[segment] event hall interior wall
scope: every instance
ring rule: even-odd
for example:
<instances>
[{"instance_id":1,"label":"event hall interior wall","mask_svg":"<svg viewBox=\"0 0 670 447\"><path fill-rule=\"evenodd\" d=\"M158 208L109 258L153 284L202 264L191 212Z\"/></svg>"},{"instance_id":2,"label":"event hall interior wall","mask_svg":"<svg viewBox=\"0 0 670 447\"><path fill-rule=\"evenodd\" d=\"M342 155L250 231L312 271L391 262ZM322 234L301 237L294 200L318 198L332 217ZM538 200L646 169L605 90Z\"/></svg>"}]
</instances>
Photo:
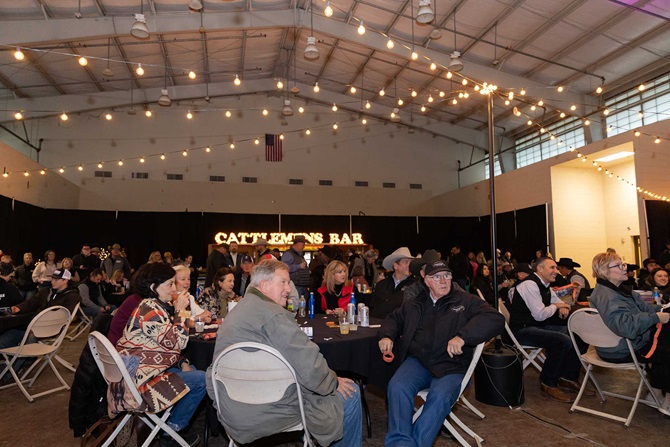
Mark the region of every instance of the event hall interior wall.
<instances>
[{"instance_id":1,"label":"event hall interior wall","mask_svg":"<svg viewBox=\"0 0 670 447\"><path fill-rule=\"evenodd\" d=\"M181 255L194 254L197 263L204 263L208 244L214 243L214 235L219 232L274 232L280 230L280 220L282 232L361 233L365 242L378 248L382 254L387 254L400 246L408 246L414 254L432 247L447 255L453 245L460 244L464 251L484 251L488 257L490 250L489 217L424 217L336 216L274 215L186 212L128 212L45 209L0 196L0 248L18 258L23 251L31 251L41 259L46 249L54 249L59 257L75 255L82 242L105 248L117 242L124 246L132 264L136 266L145 262L150 252L157 249ZM513 251L522 260L530 259L536 248L546 247L545 206L540 206L499 215L499 246Z\"/></svg>"}]
</instances>

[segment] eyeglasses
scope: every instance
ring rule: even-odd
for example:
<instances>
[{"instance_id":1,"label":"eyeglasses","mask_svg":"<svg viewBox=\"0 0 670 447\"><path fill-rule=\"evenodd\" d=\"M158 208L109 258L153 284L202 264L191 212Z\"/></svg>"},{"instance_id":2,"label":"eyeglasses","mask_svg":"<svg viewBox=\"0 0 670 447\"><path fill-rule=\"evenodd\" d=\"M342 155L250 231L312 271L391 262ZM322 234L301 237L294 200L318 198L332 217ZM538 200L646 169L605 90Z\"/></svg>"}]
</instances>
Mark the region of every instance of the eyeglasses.
<instances>
[{"instance_id":1,"label":"eyeglasses","mask_svg":"<svg viewBox=\"0 0 670 447\"><path fill-rule=\"evenodd\" d=\"M452 274L450 273L446 273L444 274L428 276L430 278L434 281L437 282L439 282L443 280L448 280L452 279Z\"/></svg>"},{"instance_id":2,"label":"eyeglasses","mask_svg":"<svg viewBox=\"0 0 670 447\"><path fill-rule=\"evenodd\" d=\"M623 263L621 264L617 264L609 266L607 267L610 268L617 268L621 270L626 270L627 268L627 263Z\"/></svg>"}]
</instances>

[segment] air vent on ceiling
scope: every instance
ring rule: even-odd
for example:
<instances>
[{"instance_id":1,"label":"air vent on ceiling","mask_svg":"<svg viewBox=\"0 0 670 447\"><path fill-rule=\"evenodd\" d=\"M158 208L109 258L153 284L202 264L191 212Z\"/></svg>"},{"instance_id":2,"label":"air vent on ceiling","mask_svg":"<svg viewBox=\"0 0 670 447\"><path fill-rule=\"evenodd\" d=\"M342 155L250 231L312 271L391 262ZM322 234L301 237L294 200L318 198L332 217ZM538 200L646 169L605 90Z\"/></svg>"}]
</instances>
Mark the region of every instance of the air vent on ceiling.
<instances>
[{"instance_id":1,"label":"air vent on ceiling","mask_svg":"<svg viewBox=\"0 0 670 447\"><path fill-rule=\"evenodd\" d=\"M211 182L225 182L225 176L210 176L209 178Z\"/></svg>"},{"instance_id":2,"label":"air vent on ceiling","mask_svg":"<svg viewBox=\"0 0 670 447\"><path fill-rule=\"evenodd\" d=\"M411 183L409 186L410 186L410 189L421 190L422 188L422 184Z\"/></svg>"},{"instance_id":3,"label":"air vent on ceiling","mask_svg":"<svg viewBox=\"0 0 670 447\"><path fill-rule=\"evenodd\" d=\"M303 185L303 179L302 179L293 178L289 179L289 184L292 185Z\"/></svg>"},{"instance_id":4,"label":"air vent on ceiling","mask_svg":"<svg viewBox=\"0 0 670 447\"><path fill-rule=\"evenodd\" d=\"M319 180L319 185L322 186L333 186L333 181L331 180Z\"/></svg>"},{"instance_id":5,"label":"air vent on ceiling","mask_svg":"<svg viewBox=\"0 0 670 447\"><path fill-rule=\"evenodd\" d=\"M170 180L183 180L183 174L174 174L168 173L167 175L167 179Z\"/></svg>"},{"instance_id":6,"label":"air vent on ceiling","mask_svg":"<svg viewBox=\"0 0 670 447\"><path fill-rule=\"evenodd\" d=\"M110 178L112 177L112 171L104 171L96 170L94 173L95 177Z\"/></svg>"},{"instance_id":7,"label":"air vent on ceiling","mask_svg":"<svg viewBox=\"0 0 670 447\"><path fill-rule=\"evenodd\" d=\"M393 182L384 182L383 184L383 188L396 188L396 184Z\"/></svg>"},{"instance_id":8,"label":"air vent on ceiling","mask_svg":"<svg viewBox=\"0 0 670 447\"><path fill-rule=\"evenodd\" d=\"M148 179L149 177L148 173L146 172L133 172L132 174L132 178L137 179Z\"/></svg>"},{"instance_id":9,"label":"air vent on ceiling","mask_svg":"<svg viewBox=\"0 0 670 447\"><path fill-rule=\"evenodd\" d=\"M242 182L245 183L257 183L257 177L242 177Z\"/></svg>"},{"instance_id":10,"label":"air vent on ceiling","mask_svg":"<svg viewBox=\"0 0 670 447\"><path fill-rule=\"evenodd\" d=\"M355 181L355 186L358 187L368 187L368 181Z\"/></svg>"}]
</instances>

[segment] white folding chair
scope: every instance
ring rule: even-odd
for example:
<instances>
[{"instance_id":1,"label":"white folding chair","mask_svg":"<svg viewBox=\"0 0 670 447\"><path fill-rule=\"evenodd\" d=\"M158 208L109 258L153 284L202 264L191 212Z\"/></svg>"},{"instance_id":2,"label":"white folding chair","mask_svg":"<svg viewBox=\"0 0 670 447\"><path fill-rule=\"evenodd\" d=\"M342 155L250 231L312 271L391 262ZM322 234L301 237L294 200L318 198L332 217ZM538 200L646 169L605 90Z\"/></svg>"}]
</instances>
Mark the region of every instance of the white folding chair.
<instances>
[{"instance_id":1,"label":"white folding chair","mask_svg":"<svg viewBox=\"0 0 670 447\"><path fill-rule=\"evenodd\" d=\"M52 362L65 336L70 318L70 312L63 306L54 306L45 309L32 319L19 346L0 349L0 353L4 357L5 367L0 376L1 378L8 371L14 379L15 383L0 387L1 390L15 385L18 386L29 402L33 402L35 398L62 390L69 390L70 388L59 373ZM31 395L22 384L27 383L28 388L32 387L35 381L48 364L62 385L46 391ZM19 377L12 367L19 358L36 358L36 362ZM31 334L39 340L35 343L28 343ZM31 378L27 377L35 370Z\"/></svg>"},{"instance_id":2,"label":"white folding chair","mask_svg":"<svg viewBox=\"0 0 670 447\"><path fill-rule=\"evenodd\" d=\"M459 443L462 447L472 447L461 435L449 421L451 419L466 433L474 439L478 446L485 440L473 431L464 423L451 411L443 423L444 426ZM459 395L459 399L467 387L469 383L475 368L481 356L485 343L483 342L475 348L471 362L462 380ZM425 402L427 398L429 389L425 389L416 394ZM421 406L415 413L413 417L413 423L418 419L422 412L424 406Z\"/></svg>"},{"instance_id":3,"label":"white folding chair","mask_svg":"<svg viewBox=\"0 0 670 447\"><path fill-rule=\"evenodd\" d=\"M99 332L95 331L88 335L88 344L99 369L108 384L123 381L127 390L129 390L136 402L142 402L142 398L121 357L108 339ZM127 412L122 420L101 447L108 447L118 435L134 413L153 430L141 447L148 447L161 429L166 432L183 447L189 447L189 444L166 423L171 413L171 406L159 418L156 414L139 411Z\"/></svg>"},{"instance_id":4,"label":"white folding chair","mask_svg":"<svg viewBox=\"0 0 670 447\"><path fill-rule=\"evenodd\" d=\"M221 397L218 383L222 384L229 398L237 402L248 404L261 405L275 402L281 399L289 386L295 383L297 391L299 408L302 422L293 427L285 428L284 432L304 430L303 440L303 447L314 447L307 427L301 390L295 371L285 358L276 349L263 344L252 342L241 342L230 346L220 353L213 363L212 370L212 378L214 385L216 407L221 409ZM229 447L238 446L231 436Z\"/></svg>"},{"instance_id":5,"label":"white folding chair","mask_svg":"<svg viewBox=\"0 0 670 447\"><path fill-rule=\"evenodd\" d=\"M79 336L86 331L92 326L92 320L89 316L84 313L83 309L79 302L73 311L72 318L73 320L78 314L79 318L79 323L68 333L67 338L71 341L75 340Z\"/></svg>"},{"instance_id":6,"label":"white folding chair","mask_svg":"<svg viewBox=\"0 0 670 447\"><path fill-rule=\"evenodd\" d=\"M595 347L607 348L617 346L622 338L614 333L607 327L596 309L579 309L573 313L568 320L568 329L575 351L579 353L579 348L576 342L575 335L579 336L584 342L592 346L586 353L579 356L581 362L586 372L581 388L569 412L580 411L624 423L628 427L631 422L639 402L657 408L660 404L647 379L644 367L638 362L630 340L626 339L627 344L632 361L627 363L612 363L604 360L597 355ZM635 397L602 390L593 374L593 365L600 367L621 370L634 371L639 375L640 379ZM589 379L593 383L599 394L602 402L606 402L606 395L634 402L627 417L621 417L608 413L587 408L579 405L582 396ZM644 384L650 392L653 401L640 399Z\"/></svg>"},{"instance_id":7,"label":"white folding chair","mask_svg":"<svg viewBox=\"0 0 670 447\"><path fill-rule=\"evenodd\" d=\"M510 314L502 299L498 299L499 304L498 309L505 319L505 330L512 341L516 350L520 352L524 358L522 365L524 371L529 365L533 365L540 373L542 370L540 363L544 363L545 357L543 353L542 355L543 348L527 345L523 345L517 340L509 326Z\"/></svg>"}]
</instances>

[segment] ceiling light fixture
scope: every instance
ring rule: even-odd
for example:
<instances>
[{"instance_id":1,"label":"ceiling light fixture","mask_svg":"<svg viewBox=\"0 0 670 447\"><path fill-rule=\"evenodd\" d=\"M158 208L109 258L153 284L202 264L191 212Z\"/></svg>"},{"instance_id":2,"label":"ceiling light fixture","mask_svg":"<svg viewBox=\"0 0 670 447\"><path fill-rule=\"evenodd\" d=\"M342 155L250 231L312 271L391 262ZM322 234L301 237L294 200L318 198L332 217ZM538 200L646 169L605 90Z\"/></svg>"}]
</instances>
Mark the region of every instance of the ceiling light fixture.
<instances>
[{"instance_id":1,"label":"ceiling light fixture","mask_svg":"<svg viewBox=\"0 0 670 447\"><path fill-rule=\"evenodd\" d=\"M202 10L203 8L203 4L201 0L190 0L189 4L188 6L191 11L198 12Z\"/></svg>"},{"instance_id":2,"label":"ceiling light fixture","mask_svg":"<svg viewBox=\"0 0 670 447\"><path fill-rule=\"evenodd\" d=\"M357 30L359 35L364 35L366 31L363 20L362 21L361 19L360 24Z\"/></svg>"},{"instance_id":3,"label":"ceiling light fixture","mask_svg":"<svg viewBox=\"0 0 670 447\"><path fill-rule=\"evenodd\" d=\"M145 72L143 68L142 67L141 63L139 63L137 68L136 70L136 74L139 76L143 76Z\"/></svg>"},{"instance_id":4,"label":"ceiling light fixture","mask_svg":"<svg viewBox=\"0 0 670 447\"><path fill-rule=\"evenodd\" d=\"M24 54L19 47L17 47L14 53L14 55L15 59L20 61L24 60L25 56Z\"/></svg>"},{"instance_id":5,"label":"ceiling light fixture","mask_svg":"<svg viewBox=\"0 0 670 447\"><path fill-rule=\"evenodd\" d=\"M456 26L456 15L454 12L454 50L450 57L451 59L448 67L449 71L459 73L463 68L463 64L460 58L460 52L456 50L457 46L457 42L456 37L457 39Z\"/></svg>"},{"instance_id":6,"label":"ceiling light fixture","mask_svg":"<svg viewBox=\"0 0 670 447\"><path fill-rule=\"evenodd\" d=\"M134 37L138 39L148 39L150 36L145 17L143 13L143 0L141 0L141 11L139 14L135 14L135 21L131 27L130 34Z\"/></svg>"},{"instance_id":7,"label":"ceiling light fixture","mask_svg":"<svg viewBox=\"0 0 670 447\"><path fill-rule=\"evenodd\" d=\"M102 72L103 76L109 77L113 77L114 75L113 71L110 68L110 54L111 38L108 38L107 55L107 66Z\"/></svg>"},{"instance_id":8,"label":"ceiling light fixture","mask_svg":"<svg viewBox=\"0 0 670 447\"><path fill-rule=\"evenodd\" d=\"M153 114L151 110L146 110L145 112L145 116L149 118L152 117Z\"/></svg>"},{"instance_id":9,"label":"ceiling light fixture","mask_svg":"<svg viewBox=\"0 0 670 447\"><path fill-rule=\"evenodd\" d=\"M78 59L78 63L83 67L87 65L88 63L87 59L83 56L82 56Z\"/></svg>"},{"instance_id":10,"label":"ceiling light fixture","mask_svg":"<svg viewBox=\"0 0 670 447\"><path fill-rule=\"evenodd\" d=\"M350 88L350 92L351 94L355 94L357 90L355 86L352 85Z\"/></svg>"},{"instance_id":11,"label":"ceiling light fixture","mask_svg":"<svg viewBox=\"0 0 670 447\"><path fill-rule=\"evenodd\" d=\"M327 1L326 4L326 6L324 10L324 14L326 17L330 17L332 16L334 11L333 10L331 6L329 1Z\"/></svg>"},{"instance_id":12,"label":"ceiling light fixture","mask_svg":"<svg viewBox=\"0 0 670 447\"><path fill-rule=\"evenodd\" d=\"M308 60L315 60L319 58L319 52L316 46L316 40L313 34L313 9L312 0L310 0L310 16L311 24L310 35L307 39L307 45L304 51L304 58ZM326 11L331 7L328 2L326 9ZM332 7L330 10L332 16Z\"/></svg>"},{"instance_id":13,"label":"ceiling light fixture","mask_svg":"<svg viewBox=\"0 0 670 447\"><path fill-rule=\"evenodd\" d=\"M417 14L416 21L421 24L427 24L434 20L435 15L433 10L431 6L431 0L419 0L418 4L419 8Z\"/></svg>"},{"instance_id":14,"label":"ceiling light fixture","mask_svg":"<svg viewBox=\"0 0 670 447\"><path fill-rule=\"evenodd\" d=\"M161 94L157 101L160 106L167 107L171 106L171 100L169 96L168 91L166 88L162 88L164 89L161 89Z\"/></svg>"},{"instance_id":15,"label":"ceiling light fixture","mask_svg":"<svg viewBox=\"0 0 670 447\"><path fill-rule=\"evenodd\" d=\"M197 76L195 72L191 70L190 72L189 70L188 77L192 80L194 80Z\"/></svg>"},{"instance_id":16,"label":"ceiling light fixture","mask_svg":"<svg viewBox=\"0 0 670 447\"><path fill-rule=\"evenodd\" d=\"M318 81L316 81L314 85L313 90L316 94L317 93L320 91L320 88L318 84Z\"/></svg>"},{"instance_id":17,"label":"ceiling light fixture","mask_svg":"<svg viewBox=\"0 0 670 447\"><path fill-rule=\"evenodd\" d=\"M233 82L235 86L239 86L241 85L241 81L238 74L236 74Z\"/></svg>"},{"instance_id":18,"label":"ceiling light fixture","mask_svg":"<svg viewBox=\"0 0 670 447\"><path fill-rule=\"evenodd\" d=\"M395 45L392 39L389 37L387 41L386 45L388 49L393 49Z\"/></svg>"},{"instance_id":19,"label":"ceiling light fixture","mask_svg":"<svg viewBox=\"0 0 670 447\"><path fill-rule=\"evenodd\" d=\"M16 120L22 120L23 118L23 116L21 112L19 111L15 113L14 116Z\"/></svg>"},{"instance_id":20,"label":"ceiling light fixture","mask_svg":"<svg viewBox=\"0 0 670 447\"><path fill-rule=\"evenodd\" d=\"M290 100L286 99L285 98L283 107L281 113L284 116L292 116L294 112L293 111Z\"/></svg>"}]
</instances>

